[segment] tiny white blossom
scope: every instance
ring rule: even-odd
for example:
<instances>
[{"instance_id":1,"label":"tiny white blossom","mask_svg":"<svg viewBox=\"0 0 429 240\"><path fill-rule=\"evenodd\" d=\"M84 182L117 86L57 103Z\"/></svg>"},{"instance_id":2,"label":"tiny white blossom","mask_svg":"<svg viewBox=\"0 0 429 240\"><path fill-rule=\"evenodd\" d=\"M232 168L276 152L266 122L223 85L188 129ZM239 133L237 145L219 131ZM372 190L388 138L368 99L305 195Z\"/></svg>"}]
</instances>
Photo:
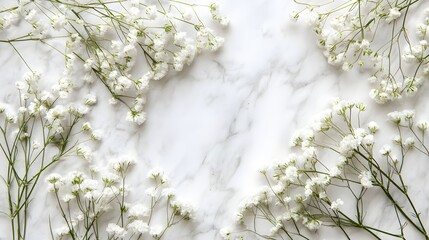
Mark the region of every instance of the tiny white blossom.
<instances>
[{"instance_id":1,"label":"tiny white blossom","mask_svg":"<svg viewBox=\"0 0 429 240\"><path fill-rule=\"evenodd\" d=\"M154 198L158 196L159 192L155 187L151 187L147 189L146 188L145 194L151 197L155 197Z\"/></svg>"},{"instance_id":2,"label":"tiny white blossom","mask_svg":"<svg viewBox=\"0 0 429 240\"><path fill-rule=\"evenodd\" d=\"M397 124L400 124L402 120L403 114L401 112L396 111L388 113L388 119Z\"/></svg>"},{"instance_id":3,"label":"tiny white blossom","mask_svg":"<svg viewBox=\"0 0 429 240\"><path fill-rule=\"evenodd\" d=\"M70 230L68 226L65 226L58 228L55 230L56 234L58 237L62 237L66 236L70 234Z\"/></svg>"},{"instance_id":4,"label":"tiny white blossom","mask_svg":"<svg viewBox=\"0 0 429 240\"><path fill-rule=\"evenodd\" d=\"M361 184L364 188L369 188L373 187L372 181L371 180L372 176L370 172L366 171L362 172L359 176Z\"/></svg>"},{"instance_id":5,"label":"tiny white blossom","mask_svg":"<svg viewBox=\"0 0 429 240\"><path fill-rule=\"evenodd\" d=\"M429 126L429 123L426 121L422 121L417 124L419 125L417 125L420 130L423 131L427 130Z\"/></svg>"},{"instance_id":6,"label":"tiny white blossom","mask_svg":"<svg viewBox=\"0 0 429 240\"><path fill-rule=\"evenodd\" d=\"M95 95L92 94L88 94L85 98L85 104L89 106L91 106L95 104L96 104L97 100Z\"/></svg>"},{"instance_id":7,"label":"tiny white blossom","mask_svg":"<svg viewBox=\"0 0 429 240\"><path fill-rule=\"evenodd\" d=\"M406 147L411 148L413 148L415 144L415 139L413 137L409 137L405 139L403 143Z\"/></svg>"},{"instance_id":8,"label":"tiny white blossom","mask_svg":"<svg viewBox=\"0 0 429 240\"><path fill-rule=\"evenodd\" d=\"M132 218L139 218L149 216L150 212L148 208L141 204L137 204L133 206L129 209L129 216Z\"/></svg>"},{"instance_id":9,"label":"tiny white blossom","mask_svg":"<svg viewBox=\"0 0 429 240\"><path fill-rule=\"evenodd\" d=\"M143 112L139 112L131 110L127 114L126 120L132 122L137 123L135 124L139 125L143 124L146 120L146 114Z\"/></svg>"},{"instance_id":10,"label":"tiny white blossom","mask_svg":"<svg viewBox=\"0 0 429 240\"><path fill-rule=\"evenodd\" d=\"M149 227L147 223L141 220L135 220L128 224L127 229L132 232L134 233L138 233L140 234L149 232Z\"/></svg>"},{"instance_id":11,"label":"tiny white blossom","mask_svg":"<svg viewBox=\"0 0 429 240\"><path fill-rule=\"evenodd\" d=\"M89 122L85 122L82 126L82 130L84 131L88 131L92 130L91 124Z\"/></svg>"},{"instance_id":12,"label":"tiny white blossom","mask_svg":"<svg viewBox=\"0 0 429 240\"><path fill-rule=\"evenodd\" d=\"M394 7L389 10L389 13L387 17L386 18L386 22L389 23L397 19L401 16L401 14L398 8Z\"/></svg>"},{"instance_id":13,"label":"tiny white blossom","mask_svg":"<svg viewBox=\"0 0 429 240\"><path fill-rule=\"evenodd\" d=\"M331 177L335 177L341 175L342 171L342 169L338 166L334 166L336 167L331 168L329 172L329 176Z\"/></svg>"},{"instance_id":14,"label":"tiny white blossom","mask_svg":"<svg viewBox=\"0 0 429 240\"><path fill-rule=\"evenodd\" d=\"M306 219L306 217L303 221L303 223L309 230L314 231L318 230L321 226L322 222L320 220L314 219Z\"/></svg>"},{"instance_id":15,"label":"tiny white blossom","mask_svg":"<svg viewBox=\"0 0 429 240\"><path fill-rule=\"evenodd\" d=\"M371 146L374 144L375 140L374 141L374 136L370 134L368 135L367 135L363 138L362 142L364 145Z\"/></svg>"},{"instance_id":16,"label":"tiny white blossom","mask_svg":"<svg viewBox=\"0 0 429 240\"><path fill-rule=\"evenodd\" d=\"M91 135L91 139L95 140L96 141L100 141L102 139L103 135L103 134L102 130L95 130L93 131L92 131Z\"/></svg>"},{"instance_id":17,"label":"tiny white blossom","mask_svg":"<svg viewBox=\"0 0 429 240\"><path fill-rule=\"evenodd\" d=\"M77 155L81 157L86 160L91 161L92 159L93 154L91 148L87 146L78 146L76 149L76 151Z\"/></svg>"},{"instance_id":18,"label":"tiny white blossom","mask_svg":"<svg viewBox=\"0 0 429 240\"><path fill-rule=\"evenodd\" d=\"M62 176L56 173L52 173L46 177L45 181L48 185L48 191L51 192L56 192L58 191L60 186L64 185L64 180Z\"/></svg>"},{"instance_id":19,"label":"tiny white blossom","mask_svg":"<svg viewBox=\"0 0 429 240\"><path fill-rule=\"evenodd\" d=\"M385 155L386 155L390 154L392 150L391 147L392 146L387 145L383 145L383 146L380 150L380 154Z\"/></svg>"},{"instance_id":20,"label":"tiny white blossom","mask_svg":"<svg viewBox=\"0 0 429 240\"><path fill-rule=\"evenodd\" d=\"M297 180L298 176L298 169L296 167L292 166L288 166L285 171L285 179L290 182L295 182Z\"/></svg>"},{"instance_id":21,"label":"tiny white blossom","mask_svg":"<svg viewBox=\"0 0 429 240\"><path fill-rule=\"evenodd\" d=\"M25 88L26 84L25 83L20 81L16 81L15 84L16 88L19 90L23 90Z\"/></svg>"},{"instance_id":22,"label":"tiny white blossom","mask_svg":"<svg viewBox=\"0 0 429 240\"><path fill-rule=\"evenodd\" d=\"M113 223L109 223L106 229L107 233L111 236L112 236L116 238L124 238L127 233L127 231L123 228L119 226L118 225Z\"/></svg>"},{"instance_id":23,"label":"tiny white blossom","mask_svg":"<svg viewBox=\"0 0 429 240\"><path fill-rule=\"evenodd\" d=\"M370 132L374 134L375 133L379 130L379 127L377 123L373 121L372 121L368 123L368 128L370 131Z\"/></svg>"},{"instance_id":24,"label":"tiny white blossom","mask_svg":"<svg viewBox=\"0 0 429 240\"><path fill-rule=\"evenodd\" d=\"M413 119L415 114L413 110L405 110L400 113L404 116L405 120L407 120L408 121Z\"/></svg>"},{"instance_id":25,"label":"tiny white blossom","mask_svg":"<svg viewBox=\"0 0 429 240\"><path fill-rule=\"evenodd\" d=\"M195 211L195 207L191 204L181 199L173 199L170 203L170 205L176 212L177 213L186 218L193 218L193 216Z\"/></svg>"},{"instance_id":26,"label":"tiny white blossom","mask_svg":"<svg viewBox=\"0 0 429 240\"><path fill-rule=\"evenodd\" d=\"M52 24L53 29L58 30L56 31L63 29L64 27L68 22L65 16L66 15L61 14L59 15L54 15L51 20L52 21L51 25Z\"/></svg>"},{"instance_id":27,"label":"tiny white blossom","mask_svg":"<svg viewBox=\"0 0 429 240\"><path fill-rule=\"evenodd\" d=\"M343 200L339 198L337 199L331 203L331 209L334 211L338 210L338 208L344 204Z\"/></svg>"},{"instance_id":28,"label":"tiny white blossom","mask_svg":"<svg viewBox=\"0 0 429 240\"><path fill-rule=\"evenodd\" d=\"M161 193L162 196L166 197L171 198L175 196L175 192L173 188L164 188Z\"/></svg>"},{"instance_id":29,"label":"tiny white blossom","mask_svg":"<svg viewBox=\"0 0 429 240\"><path fill-rule=\"evenodd\" d=\"M66 203L68 203L72 200L75 199L75 195L73 194L68 193L66 194L62 197L62 201Z\"/></svg>"},{"instance_id":30,"label":"tiny white blossom","mask_svg":"<svg viewBox=\"0 0 429 240\"><path fill-rule=\"evenodd\" d=\"M162 178L164 175L164 174L163 170L156 168L151 170L150 170L147 175L147 178L152 179Z\"/></svg>"}]
</instances>

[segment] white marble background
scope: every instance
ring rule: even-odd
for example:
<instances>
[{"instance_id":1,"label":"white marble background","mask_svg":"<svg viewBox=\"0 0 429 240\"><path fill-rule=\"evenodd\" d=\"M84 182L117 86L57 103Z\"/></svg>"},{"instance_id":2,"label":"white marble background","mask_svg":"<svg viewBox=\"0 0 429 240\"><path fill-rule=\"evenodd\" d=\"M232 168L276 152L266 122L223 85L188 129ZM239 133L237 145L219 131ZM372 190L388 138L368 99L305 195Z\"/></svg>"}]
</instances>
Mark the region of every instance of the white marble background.
<instances>
[{"instance_id":1,"label":"white marble background","mask_svg":"<svg viewBox=\"0 0 429 240\"><path fill-rule=\"evenodd\" d=\"M310 29L305 24L290 22L288 13L295 8L292 0L237 0L222 2L223 12L231 18L231 25L224 34L226 42L223 48L216 54L205 54L199 57L191 67L177 75L153 84L146 109L148 118L144 126L138 127L124 121L126 110L120 106L112 106L100 100L91 116L93 125L104 130L104 140L97 153L97 161L105 161L111 156L134 153L139 161L130 178L129 185L138 189L150 167L162 167L170 176L172 185L176 187L178 192L198 206L197 219L187 227L173 230L166 240L189 239L202 240L220 239L219 229L232 223L232 215L241 200L260 186L262 181L257 170L274 159L287 156L289 141L292 133L310 121L312 116L328 107L331 98L335 96L362 101L369 105L366 116L383 123L385 114L393 109L414 108L420 117L427 117L426 107L428 86L424 87L415 97L396 103L381 106L372 102L368 97L369 87L366 74L357 72L345 73L327 64ZM48 213L56 210L51 203L45 189L41 187L37 192L30 218L29 240L45 239L49 238ZM14 94L14 81L26 71L21 61L8 46L0 45L0 70L2 77L1 99L6 100L10 94ZM30 62L46 76L54 78L60 74L61 57L32 45L26 45L21 48L26 57L31 58ZM414 190L420 208L425 210L424 219L429 220L427 209L429 187L420 185L427 178L423 171L413 175L410 181L416 183ZM380 210L371 221L378 225L383 220L383 202L374 204L374 211ZM69 168L83 167L82 163L74 162L59 166L54 171L67 172ZM107 99L105 89L95 87L92 91L97 93L100 99ZM322 232L316 239L342 239L334 235ZM3 230L0 239L8 239ZM409 169L410 174L416 169ZM134 197L139 198L136 191Z\"/></svg>"}]
</instances>

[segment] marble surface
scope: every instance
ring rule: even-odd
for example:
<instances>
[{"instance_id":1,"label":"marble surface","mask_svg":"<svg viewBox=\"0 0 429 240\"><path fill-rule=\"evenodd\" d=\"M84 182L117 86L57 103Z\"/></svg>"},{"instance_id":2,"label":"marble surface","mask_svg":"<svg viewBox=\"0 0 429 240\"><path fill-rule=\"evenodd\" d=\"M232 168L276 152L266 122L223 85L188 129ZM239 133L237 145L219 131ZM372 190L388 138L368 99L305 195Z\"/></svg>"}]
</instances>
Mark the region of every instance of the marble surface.
<instances>
[{"instance_id":1,"label":"marble surface","mask_svg":"<svg viewBox=\"0 0 429 240\"><path fill-rule=\"evenodd\" d=\"M308 123L313 116L327 107L333 96L361 101L368 104L367 117L383 123L385 114L393 109L414 108L422 117L429 117L425 114L428 86L423 87L415 97L391 104L379 105L371 101L367 95L370 89L365 72L354 71L346 73L327 64L310 29L304 23L292 23L287 14L296 7L292 1L279 0L223 1L223 12L231 18L230 28L224 32L225 44L217 54L202 54L189 69L152 85L147 107L147 122L139 127L124 121L126 110L119 105L111 106L105 101L99 101L90 117L94 127L104 129L104 140L97 150L97 161L104 161L111 156L131 153L136 156L139 162L130 177L129 185L138 189L149 167L160 167L165 169L178 193L190 200L198 207L197 219L184 228L176 229L165 239L192 239L197 240L220 239L219 230L233 222L233 213L242 199L263 184L258 170L273 159L287 156L290 137L294 131ZM47 223L49 211L55 211L44 188L39 187L30 217L29 239L47 239L49 235ZM13 91L15 78L22 75L26 70L23 64L10 47L3 44L1 48L0 65L3 85L0 91L2 100L9 98ZM23 53L37 69L53 79L60 74L61 57L49 50L40 49L35 45L20 46ZM429 220L427 206L429 191L427 186L416 187L418 205L427 210L423 213L424 219ZM383 208L377 207L372 220L376 225L383 222ZM54 170L61 172L69 168L78 168L85 165L76 162L59 166ZM321 231L314 239L339 239L334 233ZM107 99L107 94L103 88L95 87L91 91L96 92L100 99ZM420 181L424 173L417 173L410 181ZM2 229L0 239L7 240Z\"/></svg>"}]
</instances>

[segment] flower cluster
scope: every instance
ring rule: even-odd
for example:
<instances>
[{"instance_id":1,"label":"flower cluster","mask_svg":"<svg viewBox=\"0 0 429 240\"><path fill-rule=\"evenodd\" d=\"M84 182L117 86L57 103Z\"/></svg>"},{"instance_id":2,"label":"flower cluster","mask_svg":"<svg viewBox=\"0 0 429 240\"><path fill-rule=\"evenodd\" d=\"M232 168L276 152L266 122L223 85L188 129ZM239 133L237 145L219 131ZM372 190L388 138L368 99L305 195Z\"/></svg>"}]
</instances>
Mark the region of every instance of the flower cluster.
<instances>
[{"instance_id":1,"label":"flower cluster","mask_svg":"<svg viewBox=\"0 0 429 240\"><path fill-rule=\"evenodd\" d=\"M76 100L83 92L75 93L76 89L88 90L95 81L111 94L110 103L122 102L129 109L126 119L140 125L147 119L144 110L151 81L163 79L171 70L180 71L193 62L195 57L203 51L217 51L225 41L214 32L216 25L228 26L228 18L222 15L217 4L203 1L187 1L165 0L160 1L126 0L107 1L103 0L22 0L4 2L0 8L0 45L12 48L30 71L15 86L19 93L18 98L8 97L8 104L0 104L0 116L4 121L0 128L0 144L6 169L2 174L8 205L1 209L10 219L11 239L26 239L27 214L34 200L34 190L48 169L69 157L81 157L91 164L96 157L92 150L103 137L103 133L84 120L91 109L99 101L93 93ZM101 236L111 239L122 238L126 236L140 238L146 233L156 239L163 237L166 230L181 221L192 219L195 208L176 196L172 190L166 187L167 180L163 173L154 171L150 175L153 186L146 191L150 201L132 205L124 201L130 189L125 185L125 177L133 162L125 159L111 163L111 168L92 173L74 172L64 177L57 174L50 175L46 180L49 190L55 194L65 225L56 231L58 238L88 239ZM42 75L33 69L20 52L18 43L35 42L48 47L64 56L65 69L57 82L41 81ZM153 218L156 209L164 205L168 208L166 222L158 226ZM118 221L111 220L119 215Z\"/></svg>"},{"instance_id":2,"label":"flower cluster","mask_svg":"<svg viewBox=\"0 0 429 240\"><path fill-rule=\"evenodd\" d=\"M376 86L370 91L370 97L380 104L402 98L404 94L413 95L418 91L429 72L429 66L427 46L428 37L426 33L429 22L429 9L425 11L424 22L416 26L411 26L407 21L407 14L411 14L416 10L415 6L424 1L366 1L354 0L352 1L332 1L332 4L322 5L315 5L308 3L300 3L305 5L305 9L299 12L293 12L291 16L294 21L301 17L307 19L317 35L319 44L324 50L324 54L330 64L341 67L346 71L356 66L367 69L371 74L369 81ZM418 30L408 30L414 28Z\"/></svg>"},{"instance_id":3,"label":"flower cluster","mask_svg":"<svg viewBox=\"0 0 429 240\"><path fill-rule=\"evenodd\" d=\"M192 219L195 210L193 206L177 197L172 189L167 187L167 178L163 172L158 170L151 170L148 175L151 186L146 189L147 201L140 197L138 203L132 204L126 201L130 198L131 189L126 183L126 178L135 161L127 156L110 162L109 167L105 168L92 168L90 175L76 171L70 173L64 177L56 173L50 174L46 179L49 191L54 193L62 217L65 225L59 227L54 231L58 239L68 238L77 239L92 239L91 235L96 238L121 239L125 238L132 239L139 239L146 235L156 239L161 239L168 229L182 221ZM164 205L167 209L167 216L163 225L153 220Z\"/></svg>"},{"instance_id":4,"label":"flower cluster","mask_svg":"<svg viewBox=\"0 0 429 240\"><path fill-rule=\"evenodd\" d=\"M0 210L9 215L11 228L12 239L24 239L26 234L27 218L27 213L30 208L33 197L33 191L38 184L41 176L51 167L75 154L79 144L88 143L91 139L90 135L79 129L78 125L82 122L83 118L90 110L90 106L83 101L74 103L66 97L73 91L72 84L62 79L50 89L43 89L41 84L42 74L37 72L30 72L25 74L22 80L14 82L18 93L16 98L11 98L9 103L1 103L0 108L0 116L5 121L0 125L1 135L0 144L6 170L1 177L5 182L5 190L8 194L8 204ZM59 176L52 176L51 181L55 183L50 188L57 188L56 180Z\"/></svg>"},{"instance_id":5,"label":"flower cluster","mask_svg":"<svg viewBox=\"0 0 429 240\"><path fill-rule=\"evenodd\" d=\"M369 122L366 126L360 122L360 113L366 110L366 106L360 103L335 100L332 108L324 112L308 127L297 132L291 142L295 151L283 160L274 161L268 168L261 170L267 184L255 194L242 202L235 216L238 227L236 231L222 230L221 235L226 239L240 239L249 234L269 239L302 239L311 239L315 231L324 226L339 228L349 240L347 228L357 228L378 239L388 236L404 238L408 235L402 229L404 223L408 224L416 232L426 238L428 237L425 227L409 193L412 187L406 184L401 172L411 152L421 154L427 159L429 152L424 143L427 136L427 122L414 123L414 112L409 110L389 113L388 117L397 129L399 135L392 138L395 147L386 144L380 147L377 146L376 137L379 127L375 122ZM372 207L365 204L370 200L368 193L383 195L393 207L389 209L397 218L398 228L382 225L376 228L366 222L365 217ZM355 210L350 212L350 207Z\"/></svg>"},{"instance_id":6,"label":"flower cluster","mask_svg":"<svg viewBox=\"0 0 429 240\"><path fill-rule=\"evenodd\" d=\"M111 103L121 102L127 106L129 110L126 119L140 125L146 120L144 109L148 91L151 81L161 79L166 76L169 70L182 71L185 65L191 65L196 55L205 50L216 51L223 43L223 38L216 35L209 24L203 22L201 16L205 9L210 13L212 20L224 26L228 25L228 18L219 14L219 5L201 2L196 3L172 0L166 1L155 1L153 5L149 1L137 0L100 1L91 0L85 1L75 0L67 1L59 0L39 1L18 1L19 5L0 11L0 36L5 34L5 39L0 41L11 44L24 41L39 41L44 44L51 46L61 39L65 39L66 50L64 55L66 63L64 78L76 78L83 79L89 84L98 79L112 95ZM13 36L12 31L8 31L11 26L19 24L20 29L27 30L25 36ZM82 66L77 70L71 70L76 66ZM59 91L63 91L60 85Z\"/></svg>"}]
</instances>

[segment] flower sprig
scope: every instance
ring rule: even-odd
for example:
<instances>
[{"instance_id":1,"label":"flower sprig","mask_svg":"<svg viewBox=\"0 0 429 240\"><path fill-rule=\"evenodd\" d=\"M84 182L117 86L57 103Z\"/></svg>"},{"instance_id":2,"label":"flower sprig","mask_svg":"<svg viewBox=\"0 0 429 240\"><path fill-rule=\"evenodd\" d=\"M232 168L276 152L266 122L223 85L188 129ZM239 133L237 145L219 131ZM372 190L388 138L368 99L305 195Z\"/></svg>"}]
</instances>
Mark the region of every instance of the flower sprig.
<instances>
[{"instance_id":1,"label":"flower sprig","mask_svg":"<svg viewBox=\"0 0 429 240\"><path fill-rule=\"evenodd\" d=\"M399 135L392 138L392 144L379 145L386 137L376 135L380 128L374 120L364 125L361 121L361 115L366 109L365 105L354 102L335 100L332 108L326 111L309 126L297 132L291 142L296 150L285 159L274 162L267 168L260 171L267 183L257 193L242 202L235 216L238 227L234 232L224 228L220 234L226 239L242 239L246 236L252 235L262 239L313 239L315 232L322 227L337 228L342 233L345 239L351 239L351 229L358 229L370 238L377 239L393 238L405 239L414 234L418 235L428 240L427 224L421 215L423 210L417 207L411 193L420 186L410 184L403 170L407 164L423 159L429 159L429 153L427 143L428 122L415 122L414 112L410 110L389 113L388 118ZM382 225L374 226L365 217L373 210L370 202L376 196L380 196L391 206L384 211L396 220L396 227Z\"/></svg>"},{"instance_id":2,"label":"flower sprig","mask_svg":"<svg viewBox=\"0 0 429 240\"><path fill-rule=\"evenodd\" d=\"M295 20L302 18L306 19L318 37L318 43L324 50L324 54L331 65L341 66L343 70L347 71L357 66L368 70L372 76L368 80L376 86L371 90L370 95L377 103L384 103L401 98L405 95L414 95L428 76L429 70L427 35L427 31L429 23L429 11L425 10L422 22L416 26L410 25L409 16L415 13L424 1L385 1L381 0L369 1L355 0L351 1L334 1L324 4L314 4L310 2L294 1L306 7L300 11L292 13L291 18Z\"/></svg>"},{"instance_id":3,"label":"flower sprig","mask_svg":"<svg viewBox=\"0 0 429 240\"><path fill-rule=\"evenodd\" d=\"M77 145L91 142L91 130L87 133L79 127L84 117L90 109L89 105L83 102L72 104L69 99L65 100L72 91L71 85L65 85L60 81L49 90L44 90L39 87L42 76L36 72L28 72L21 81L17 81L16 86L18 93L16 99L11 99L11 103L2 103L0 109L0 117L2 122L0 126L0 146L4 167L0 174L6 194L2 196L7 199L7 206L2 206L1 213L6 213L10 221L11 239L26 239L28 214L31 208L31 203L35 198L35 190L44 174L56 164L76 155Z\"/></svg>"},{"instance_id":4,"label":"flower sprig","mask_svg":"<svg viewBox=\"0 0 429 240\"><path fill-rule=\"evenodd\" d=\"M179 1L175 0L163 1L120 0L109 1L77 0L67 1L63 0L35 1L24 0L18 5L0 11L0 33L4 38L0 38L0 42L10 44L19 53L14 44L18 42L29 41L38 41L49 46L64 55L66 62L65 77L71 79L83 79L87 84L98 80L112 95L111 103L121 102L126 105L129 110L126 119L141 125L146 119L144 110L149 84L152 80L159 80L166 76L169 70L182 71L185 65L191 65L196 55L205 50L216 51L223 43L223 38L216 35L202 16L205 10L215 22L227 26L229 19L219 13L219 5L212 3ZM15 37L9 29L20 22L28 23L19 27L26 30L19 31ZM58 47L58 43L61 39L66 41L64 50Z\"/></svg>"},{"instance_id":5,"label":"flower sprig","mask_svg":"<svg viewBox=\"0 0 429 240\"><path fill-rule=\"evenodd\" d=\"M144 191L148 198L139 197L138 203L132 204L127 202L131 189L126 183L126 178L136 161L127 157L112 160L109 167L102 169L92 169L90 176L82 172L72 172L65 177L55 173L48 176L46 180L49 185L49 190L54 193L54 197L63 219L64 225L55 229L51 227L52 239L144 239L148 236L154 239L162 239L170 228L183 221L189 220L194 217L194 207L176 196L173 189L168 187L168 179L162 171L155 169L149 172L147 176L151 186ZM162 225L157 217L161 214L166 216ZM163 207L166 212L161 212Z\"/></svg>"}]
</instances>

